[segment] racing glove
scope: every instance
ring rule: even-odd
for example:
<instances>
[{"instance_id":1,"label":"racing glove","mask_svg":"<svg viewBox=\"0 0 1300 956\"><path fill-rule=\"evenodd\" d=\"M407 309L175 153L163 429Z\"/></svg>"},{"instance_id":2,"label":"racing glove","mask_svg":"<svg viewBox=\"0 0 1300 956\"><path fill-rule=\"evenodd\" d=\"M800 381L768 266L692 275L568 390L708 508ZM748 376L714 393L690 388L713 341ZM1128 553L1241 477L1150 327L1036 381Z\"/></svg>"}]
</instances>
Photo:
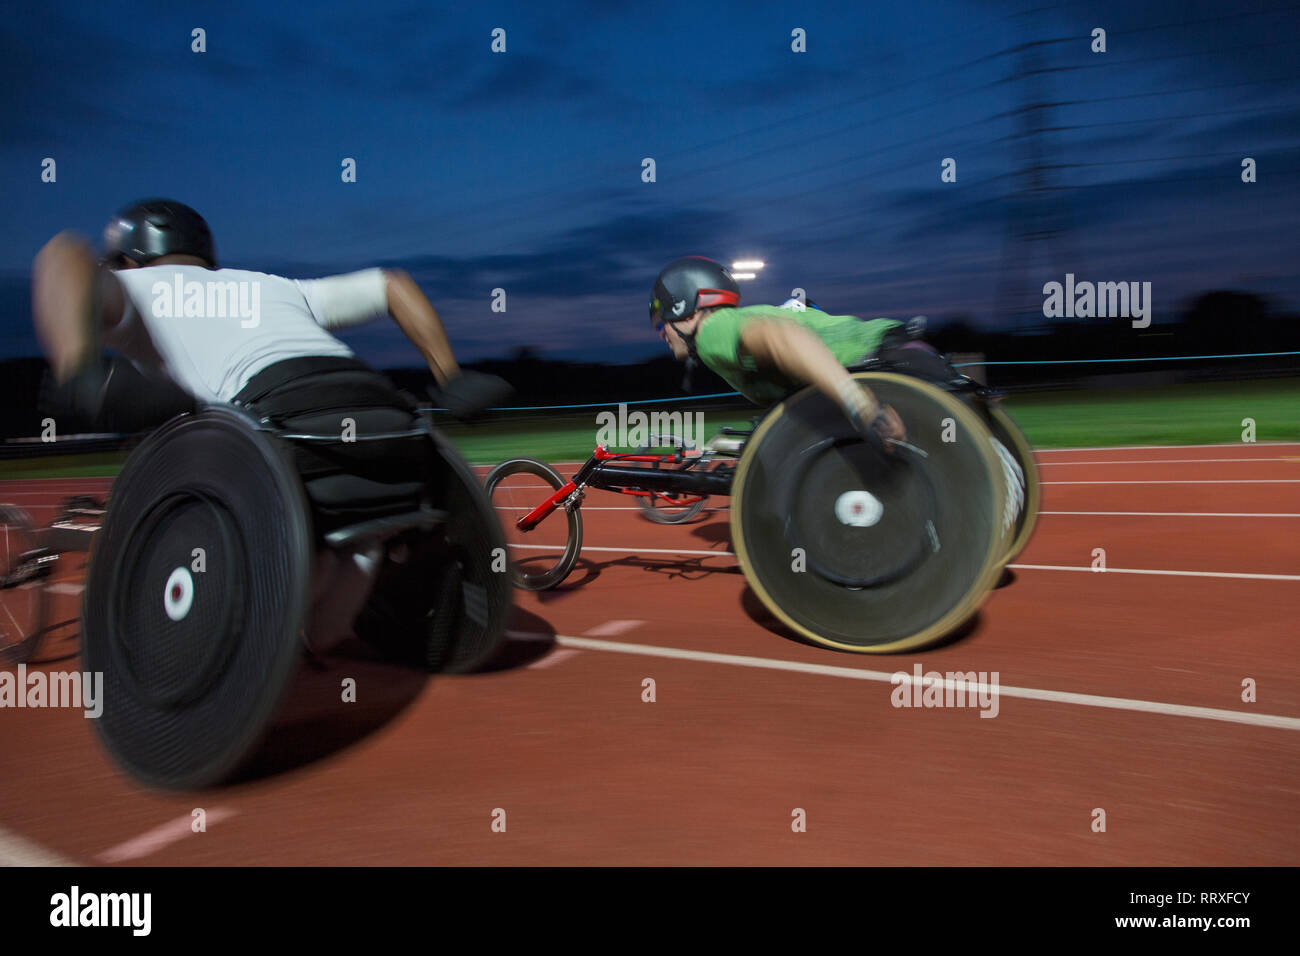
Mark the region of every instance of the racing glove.
<instances>
[{"instance_id":1,"label":"racing glove","mask_svg":"<svg viewBox=\"0 0 1300 956\"><path fill-rule=\"evenodd\" d=\"M497 376L463 369L459 375L451 379L442 388L429 388L430 396L437 404L447 409L453 417L462 422L471 422L482 416L482 412L503 402L514 393L513 387L503 379Z\"/></svg>"}]
</instances>

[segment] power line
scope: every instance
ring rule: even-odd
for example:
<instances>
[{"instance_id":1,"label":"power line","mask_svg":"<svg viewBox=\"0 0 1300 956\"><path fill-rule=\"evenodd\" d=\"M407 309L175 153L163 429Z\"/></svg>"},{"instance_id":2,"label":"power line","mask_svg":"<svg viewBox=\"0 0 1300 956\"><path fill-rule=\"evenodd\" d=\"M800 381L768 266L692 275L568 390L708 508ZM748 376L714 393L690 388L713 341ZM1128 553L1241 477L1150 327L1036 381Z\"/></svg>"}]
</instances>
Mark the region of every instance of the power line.
<instances>
[{"instance_id":1,"label":"power line","mask_svg":"<svg viewBox=\"0 0 1300 956\"><path fill-rule=\"evenodd\" d=\"M1025 49L1028 45L1023 44L1008 49L981 56L930 75L880 91L876 91L799 115L806 118L822 115L877 98L887 93L909 88L947 75L975 64L992 60L1016 51ZM788 149L800 148L807 142L843 135L849 132L938 105L937 103L908 108L886 116L873 118L802 138L794 138L752 153L743 158L742 162L769 156ZM1197 92L1206 92L1276 82L1276 78L1185 90L1172 90L1075 100L1068 100L1047 104L1035 104L1035 108L1047 106L1076 106L1090 103ZM680 157L704 151L733 141L741 135L788 126L792 119L787 117L712 142L700 143L664 154L665 157ZM546 209L532 215L520 215L517 209L512 209L508 214L473 225L476 232L500 225L515 224L521 221L541 221L554 215L554 209ZM735 168L733 163L714 165L689 171L673 179L675 184L705 176L710 173ZM540 191L530 193L512 200L494 200L487 208L500 207L509 202L522 201L526 203L540 199L552 199L554 192ZM1234 14L1230 17L1263 15L1285 12L1296 6L1274 10L1254 11L1243 14ZM1213 22L1230 18L1226 15L1195 21L1186 21L1176 25ZM576 206L580 209L595 203L605 201L605 197L592 197ZM1120 31L1113 35L1142 32L1159 27L1147 27L1128 31ZM830 168L856 161L852 156L845 160L830 164ZM969 93L1005 82L1001 80L964 92ZM530 241L534 237L526 237L509 244L508 248ZM752 189L771 181L770 179L744 187ZM1023 110L1016 110L1009 113L997 114L992 119L1007 115L1014 115ZM966 35L988 29L987 25L970 31ZM567 203L566 212L573 212L575 204ZM348 242L355 242L359 237L355 234L348 237ZM1038 41L1036 45L1058 42L1058 40ZM1059 9L1069 4L1039 9ZM1053 131L1066 129L1070 127L1051 127ZM940 134L933 134L919 139L932 138ZM1075 41L1080 38L1072 37L1063 40ZM962 124L957 130L973 124ZM829 168L825 165L813 169ZM777 179L788 179L787 175ZM1138 61L1120 61L1125 63Z\"/></svg>"}]
</instances>

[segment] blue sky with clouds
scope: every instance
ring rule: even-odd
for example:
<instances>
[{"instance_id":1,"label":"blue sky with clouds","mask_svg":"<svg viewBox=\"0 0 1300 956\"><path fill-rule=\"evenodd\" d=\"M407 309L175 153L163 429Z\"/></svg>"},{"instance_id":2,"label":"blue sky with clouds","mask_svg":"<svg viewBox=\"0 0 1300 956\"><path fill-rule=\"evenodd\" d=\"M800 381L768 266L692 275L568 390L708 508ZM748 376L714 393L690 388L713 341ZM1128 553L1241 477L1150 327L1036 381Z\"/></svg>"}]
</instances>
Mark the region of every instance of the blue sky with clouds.
<instances>
[{"instance_id":1,"label":"blue sky with clouds","mask_svg":"<svg viewBox=\"0 0 1300 956\"><path fill-rule=\"evenodd\" d=\"M1153 281L1158 316L1207 287L1250 288L1300 308L1295 252L1300 104L1297 87L1300 6L1278 0L1150 2L920 0L910 3L376 3L283 7L251 3L24 6L0 20L0 165L7 229L0 233L1 352L34 355L25 289L27 267L40 244L64 227L95 237L114 208L143 195L174 195L209 218L224 264L308 276L380 264L409 268L441 311L460 354L472 361L527 343L553 355L629 360L661 349L645 318L649 289L661 265L680 254L764 258L769 268L744 290L748 301L781 301L797 285L834 310L874 316L969 312L988 324L1003 318L1000 280L1031 290L1069 270L1085 278ZM394 327L379 324L347 335L362 355L384 366L418 361ZM1008 215L1017 208L1064 226L1060 242L1005 245ZM1049 178L1037 204L1027 202L1019 173L1037 148ZM1241 157L1259 161L1258 183L1240 182ZM942 158L957 158L957 183L940 182ZM1108 53L1091 53L1089 33L1108 30ZM490 312L492 288L507 289L508 312ZM40 182L40 161L57 160L58 183ZM357 183L340 182L342 158L357 159ZM1046 133L1020 136L1027 115L1041 117ZM506 29L507 53L491 53L491 30ZM206 29L207 53L190 52L193 28ZM807 31L807 53L791 52L791 29ZM657 182L641 182L642 158L656 159ZM1026 115L1025 102L1053 104Z\"/></svg>"}]
</instances>

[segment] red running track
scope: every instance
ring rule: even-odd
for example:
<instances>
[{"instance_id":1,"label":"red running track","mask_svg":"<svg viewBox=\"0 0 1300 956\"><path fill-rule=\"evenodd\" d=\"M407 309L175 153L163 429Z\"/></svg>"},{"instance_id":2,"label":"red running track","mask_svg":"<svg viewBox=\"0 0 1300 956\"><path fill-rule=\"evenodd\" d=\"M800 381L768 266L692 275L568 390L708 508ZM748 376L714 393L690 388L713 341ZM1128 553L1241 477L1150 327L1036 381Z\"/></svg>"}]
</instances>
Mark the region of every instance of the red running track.
<instances>
[{"instance_id":1,"label":"red running track","mask_svg":"<svg viewBox=\"0 0 1300 956\"><path fill-rule=\"evenodd\" d=\"M559 592L519 596L510 660L502 669L468 677L426 679L350 653L302 670L293 706L280 720L260 778L196 796L140 790L113 768L79 710L0 710L0 860L183 864L871 864L1296 865L1300 859L1300 689L1300 444L1051 451L1041 454L1045 512L1011 584L992 594L971 634L938 650L886 657L840 654L795 643L761 611L730 555L725 510L707 512L687 527L656 526L638 517L629 498L597 492L587 498L585 560ZM889 674L925 670L997 673L998 716L982 719L977 708L894 708ZM24 504L44 523L64 494L108 489L107 479L0 483L0 499ZM56 620L71 620L55 648L74 653L79 575L74 567L63 572ZM343 677L357 679L358 703L338 702ZM208 831L193 834L188 823L195 808L207 811ZM1096 548L1105 549L1107 572L1090 570ZM656 701L642 702L645 678L655 681ZM807 832L792 831L795 810L803 810ZM1241 700L1247 678L1257 687L1254 703ZM1105 832L1092 829L1098 809L1105 811ZM73 670L72 658L46 667Z\"/></svg>"}]
</instances>

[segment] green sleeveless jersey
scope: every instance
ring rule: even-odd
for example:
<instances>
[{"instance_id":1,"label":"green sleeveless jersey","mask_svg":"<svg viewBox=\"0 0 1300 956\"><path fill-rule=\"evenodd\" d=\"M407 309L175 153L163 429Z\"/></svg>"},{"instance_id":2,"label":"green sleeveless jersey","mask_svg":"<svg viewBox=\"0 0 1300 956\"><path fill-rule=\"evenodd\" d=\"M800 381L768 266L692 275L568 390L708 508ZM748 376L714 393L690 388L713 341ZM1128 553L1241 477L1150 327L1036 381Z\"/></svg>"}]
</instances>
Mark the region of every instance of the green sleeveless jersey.
<instances>
[{"instance_id":1,"label":"green sleeveless jersey","mask_svg":"<svg viewBox=\"0 0 1300 956\"><path fill-rule=\"evenodd\" d=\"M865 320L849 315L831 315L815 309L798 311L767 305L756 305L747 307L718 309L709 315L698 327L695 343L700 361L748 399L759 405L772 404L806 384L791 380L776 369L770 367L760 368L741 347L741 331L746 323L758 320L772 320L798 323L816 334L843 365L852 365L877 352L886 331L903 323L885 318Z\"/></svg>"}]
</instances>

